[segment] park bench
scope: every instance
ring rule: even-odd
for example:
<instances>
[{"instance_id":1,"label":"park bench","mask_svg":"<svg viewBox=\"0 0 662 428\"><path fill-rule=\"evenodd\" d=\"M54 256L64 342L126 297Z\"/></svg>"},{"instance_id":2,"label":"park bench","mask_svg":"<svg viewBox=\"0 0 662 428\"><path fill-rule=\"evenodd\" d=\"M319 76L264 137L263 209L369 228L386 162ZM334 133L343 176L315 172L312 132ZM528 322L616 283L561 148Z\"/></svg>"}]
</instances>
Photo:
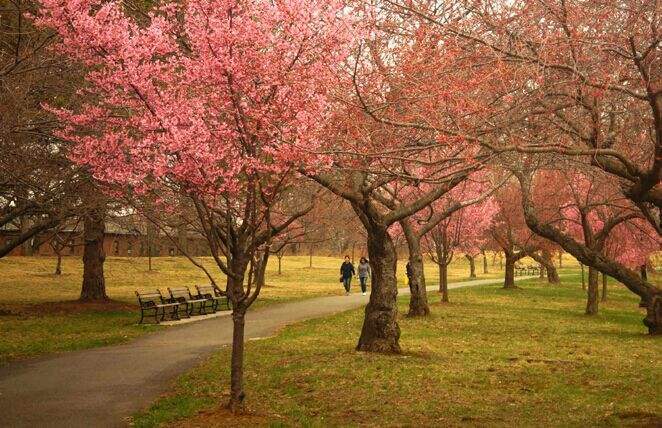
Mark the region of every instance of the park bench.
<instances>
[{"instance_id":1,"label":"park bench","mask_svg":"<svg viewBox=\"0 0 662 428\"><path fill-rule=\"evenodd\" d=\"M194 314L193 313L196 305L198 305L198 314L201 315L206 314L207 301L211 303L209 299L193 295L190 291L188 287L169 287L168 290L170 297L169 302L178 302L181 308L183 304L187 318Z\"/></svg>"},{"instance_id":2,"label":"park bench","mask_svg":"<svg viewBox=\"0 0 662 428\"><path fill-rule=\"evenodd\" d=\"M223 303L227 310L230 310L229 300L227 294L214 285L197 285L196 288L198 292L198 298L204 298L212 302L212 309L215 313L219 309L219 305Z\"/></svg>"},{"instance_id":3,"label":"park bench","mask_svg":"<svg viewBox=\"0 0 662 428\"><path fill-rule=\"evenodd\" d=\"M526 274L527 272L527 267L526 267L516 264L514 267L514 274L515 276L519 275L521 276Z\"/></svg>"},{"instance_id":4,"label":"park bench","mask_svg":"<svg viewBox=\"0 0 662 428\"><path fill-rule=\"evenodd\" d=\"M529 275L535 275L539 274L540 271L538 266L532 266L530 265L526 268L528 276Z\"/></svg>"},{"instance_id":5,"label":"park bench","mask_svg":"<svg viewBox=\"0 0 662 428\"><path fill-rule=\"evenodd\" d=\"M170 318L179 320L179 308L180 304L177 302L171 302L164 300L160 291L142 293L137 291L134 293L136 293L141 311L141 316L139 324L142 324L147 312L153 311L154 320L157 325L159 322L159 312L160 314L160 321L165 321L166 311L170 308Z\"/></svg>"}]
</instances>

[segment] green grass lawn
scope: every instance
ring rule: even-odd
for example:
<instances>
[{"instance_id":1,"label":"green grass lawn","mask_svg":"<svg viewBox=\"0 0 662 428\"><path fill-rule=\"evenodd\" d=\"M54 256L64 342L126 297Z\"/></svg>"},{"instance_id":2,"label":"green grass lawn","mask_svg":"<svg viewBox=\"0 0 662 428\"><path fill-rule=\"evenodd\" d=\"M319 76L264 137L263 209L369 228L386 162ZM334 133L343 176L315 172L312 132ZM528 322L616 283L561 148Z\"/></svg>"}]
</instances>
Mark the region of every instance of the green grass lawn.
<instances>
[{"instance_id":1,"label":"green grass lawn","mask_svg":"<svg viewBox=\"0 0 662 428\"><path fill-rule=\"evenodd\" d=\"M358 309L332 317L300 323L284 329L277 337L247 343L245 373L248 412L245 416L228 415L221 405L227 400L229 383L229 348L224 349L173 384L172 392L135 417L135 426L364 426L660 426L662 422L662 340L644 335L643 312L637 309L638 298L621 286L610 284L609 302L601 304L599 316L584 316L585 295L576 276L563 278L564 285L552 287L536 281L523 282L519 290L507 291L491 285L450 291L452 304L433 303L431 316L425 319L401 319L403 356L386 356L354 352L364 313ZM405 313L407 298L400 298L400 312Z\"/></svg>"},{"instance_id":2,"label":"green grass lawn","mask_svg":"<svg viewBox=\"0 0 662 428\"><path fill-rule=\"evenodd\" d=\"M82 262L80 258L68 257L63 258L63 275L54 275L55 258L49 257L4 257L0 262L0 364L16 359L30 357L48 353L75 350L124 342L139 335L162 327L135 325L139 318L135 300L135 290L165 289L170 286L193 285L209 282L204 274L184 257L161 257L153 259L153 270L149 272L147 258L107 258L105 265L107 293L114 303L106 305L79 304L75 302L79 295L82 278ZM314 256L311 268L308 256L287 256L282 259L282 271L279 275L277 259L272 257L267 269L266 284L254 307L291 300L326 295L338 295L344 292L338 281L338 272L341 258ZM469 272L468 263L464 257L456 257L448 275L452 281L467 279ZM224 284L224 279L211 258L199 258L213 274L219 284ZM425 270L432 285L438 283L435 265L428 263ZM491 273L484 275L478 262L478 278L490 278L502 276L497 266L491 267ZM404 267L400 265L400 272L404 273ZM403 283L403 273L399 279ZM569 258L566 264L573 263Z\"/></svg>"}]
</instances>

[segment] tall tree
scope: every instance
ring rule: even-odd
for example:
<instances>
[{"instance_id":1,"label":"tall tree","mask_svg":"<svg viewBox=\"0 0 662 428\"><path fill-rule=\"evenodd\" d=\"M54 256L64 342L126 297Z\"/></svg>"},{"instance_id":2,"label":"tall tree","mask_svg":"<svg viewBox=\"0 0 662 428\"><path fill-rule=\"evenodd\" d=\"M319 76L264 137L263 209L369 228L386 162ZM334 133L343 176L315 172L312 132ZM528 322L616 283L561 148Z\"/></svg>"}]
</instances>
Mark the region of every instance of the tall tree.
<instances>
[{"instance_id":1,"label":"tall tree","mask_svg":"<svg viewBox=\"0 0 662 428\"><path fill-rule=\"evenodd\" d=\"M485 234L491 225L496 211L496 205L491 196L495 189L502 185L503 181L495 184L491 183L486 179L485 174L480 173L475 179L464 182L448 195L433 204L433 208L447 214L441 217L440 221L436 223L427 222L428 227L423 241L428 255L439 268L439 290L442 302L448 302L448 267L457 251L474 254L484 241Z\"/></svg>"},{"instance_id":2,"label":"tall tree","mask_svg":"<svg viewBox=\"0 0 662 428\"><path fill-rule=\"evenodd\" d=\"M44 0L37 23L55 29L60 39L58 50L88 67L85 76L85 101L76 110L52 109L65 126L58 135L76 145L72 157L77 163L91 168L98 179L119 186L132 195L155 193L188 201L209 244L216 265L227 277L226 289L233 308L233 337L229 409L239 411L245 395L243 385L243 348L246 311L260 294L259 261L267 255L272 238L287 229L291 223L312 209L310 202L299 204L295 212L286 212L286 200L293 194L292 181L298 168L313 169L326 161L312 154L318 143L322 125L327 117L329 90L335 81L335 65L341 63L353 38L352 19L338 0L321 3L299 1L238 3L228 0L178 2L162 4L138 18L126 12L122 1Z\"/></svg>"}]
</instances>

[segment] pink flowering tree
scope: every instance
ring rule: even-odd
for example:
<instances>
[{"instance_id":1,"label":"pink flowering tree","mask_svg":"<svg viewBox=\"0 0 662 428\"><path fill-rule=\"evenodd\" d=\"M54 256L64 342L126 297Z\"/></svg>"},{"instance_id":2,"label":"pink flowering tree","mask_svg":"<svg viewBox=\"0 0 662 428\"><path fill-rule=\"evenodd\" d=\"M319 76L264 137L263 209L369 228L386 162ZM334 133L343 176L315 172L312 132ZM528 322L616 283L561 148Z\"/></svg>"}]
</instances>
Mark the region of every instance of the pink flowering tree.
<instances>
[{"instance_id":1,"label":"pink flowering tree","mask_svg":"<svg viewBox=\"0 0 662 428\"><path fill-rule=\"evenodd\" d=\"M485 172L481 171L473 175L431 205L427 213L423 211L412 218L408 227L412 230L407 235L407 240L412 267L417 267L418 259L422 260L422 247L429 256L433 262L439 266L439 290L442 302L448 302L448 266L453 258L454 250L463 244L465 250L478 247L480 238L492 221L494 203L490 199L491 194L504 182L492 183ZM421 262L420 269L413 269L415 275L421 275L416 280L425 284L425 279ZM410 236L414 231L417 232L414 237Z\"/></svg>"},{"instance_id":2,"label":"pink flowering tree","mask_svg":"<svg viewBox=\"0 0 662 428\"><path fill-rule=\"evenodd\" d=\"M342 1L311 2L302 0L237 2L226 0L195 0L162 4L137 18L127 15L121 1L77 0L44 0L36 23L53 28L61 39L57 49L85 67L84 84L79 91L81 102L76 111L53 110L63 124L59 135L75 144L72 159L91 170L95 178L118 187L130 195L152 194L175 195L195 210L200 229L206 237L218 267L227 277L227 293L233 307L233 344L229 408L236 412L244 399L243 376L244 315L259 293L259 262L268 251L271 240L313 207L303 203L286 212L283 208L292 192L292 182L296 169L311 170L326 163L327 159L310 154L316 148L321 127L328 115L328 91L335 79L334 66L343 60L354 36Z\"/></svg>"},{"instance_id":3,"label":"pink flowering tree","mask_svg":"<svg viewBox=\"0 0 662 428\"><path fill-rule=\"evenodd\" d=\"M606 256L633 270L638 269L640 270L642 278L647 279L646 269L649 259L652 254L659 251L662 247L662 239L648 223L639 219L636 219L617 225L612 231L606 241L603 251ZM603 281L601 301L607 301L607 286L606 275L603 274Z\"/></svg>"},{"instance_id":4,"label":"pink flowering tree","mask_svg":"<svg viewBox=\"0 0 662 428\"><path fill-rule=\"evenodd\" d=\"M462 208L451 212L427 230L423 238L424 247L430 258L439 267L439 290L442 302L448 302L448 268L458 250L473 259L479 253L497 210L497 206L491 194L504 182L493 184L487 179L486 174L477 174L472 179L463 183L447 196L435 202L433 209L443 212L454 206Z\"/></svg>"},{"instance_id":5,"label":"pink flowering tree","mask_svg":"<svg viewBox=\"0 0 662 428\"><path fill-rule=\"evenodd\" d=\"M549 179L553 177L558 184L556 192L567 198L557 209L560 225L574 240L595 252L610 258L618 263L629 259L635 260L646 254L645 248L618 255L615 248L609 248L608 242L617 239L621 241L621 249L625 251L628 241L638 241L641 235L648 236L652 228L645 220L640 211L626 198L620 193L612 178L604 174L594 174L590 176L579 171L564 173L541 172L538 187L548 187ZM591 316L598 312L598 269L589 265L588 280L588 291L586 313ZM538 206L545 207L546 201L539 201Z\"/></svg>"}]
</instances>

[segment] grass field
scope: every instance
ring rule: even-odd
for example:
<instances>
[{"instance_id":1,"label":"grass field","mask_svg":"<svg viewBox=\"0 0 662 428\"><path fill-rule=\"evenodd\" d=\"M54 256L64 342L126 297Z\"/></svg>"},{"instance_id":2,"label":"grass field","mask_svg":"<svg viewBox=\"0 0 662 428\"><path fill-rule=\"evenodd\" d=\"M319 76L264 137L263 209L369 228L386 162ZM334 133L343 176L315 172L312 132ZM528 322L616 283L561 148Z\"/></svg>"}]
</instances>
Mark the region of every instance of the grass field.
<instances>
[{"instance_id":1,"label":"grass field","mask_svg":"<svg viewBox=\"0 0 662 428\"><path fill-rule=\"evenodd\" d=\"M563 278L563 285L552 287L536 281L521 282L519 290L506 291L497 286L483 286L452 291L450 305L434 304L429 319L401 319L403 356L385 356L354 352L364 312L358 309L329 318L313 320L287 327L276 337L247 343L245 371L248 413L241 416L229 415L221 406L228 398L229 350L225 349L174 383L172 393L135 418L135 426L380 426L662 426L662 340L645 335L635 296L620 285L610 284L609 301L601 305L599 316L588 317L583 314L585 299L577 276ZM407 300L404 296L399 302L401 313L405 312Z\"/></svg>"},{"instance_id":2,"label":"grass field","mask_svg":"<svg viewBox=\"0 0 662 428\"><path fill-rule=\"evenodd\" d=\"M82 262L80 258L63 258L63 275L54 275L55 258L7 257L0 260L0 362L53 352L68 351L122 342L160 327L135 325L138 320L134 290L165 289L169 286L193 285L208 282L205 274L183 257L153 258L153 270L149 272L147 258L108 258L105 264L107 291L114 303L107 305L82 305L75 302L79 295L82 276ZM288 256L283 258L281 276L277 272L277 259L273 256L268 267L265 287L256 303L256 307L277 302L323 295L343 294L342 286L337 282L340 258L314 257L311 269L308 256ZM452 281L467 279L469 271L468 263L464 257L457 257L448 274ZM224 279L209 257L200 259L214 275L220 285ZM482 263L477 263L478 278L498 277L502 275L497 266L490 266L492 274L482 274ZM438 283L435 266L429 262L425 269L431 285ZM400 265L400 273L405 271Z\"/></svg>"}]
</instances>

